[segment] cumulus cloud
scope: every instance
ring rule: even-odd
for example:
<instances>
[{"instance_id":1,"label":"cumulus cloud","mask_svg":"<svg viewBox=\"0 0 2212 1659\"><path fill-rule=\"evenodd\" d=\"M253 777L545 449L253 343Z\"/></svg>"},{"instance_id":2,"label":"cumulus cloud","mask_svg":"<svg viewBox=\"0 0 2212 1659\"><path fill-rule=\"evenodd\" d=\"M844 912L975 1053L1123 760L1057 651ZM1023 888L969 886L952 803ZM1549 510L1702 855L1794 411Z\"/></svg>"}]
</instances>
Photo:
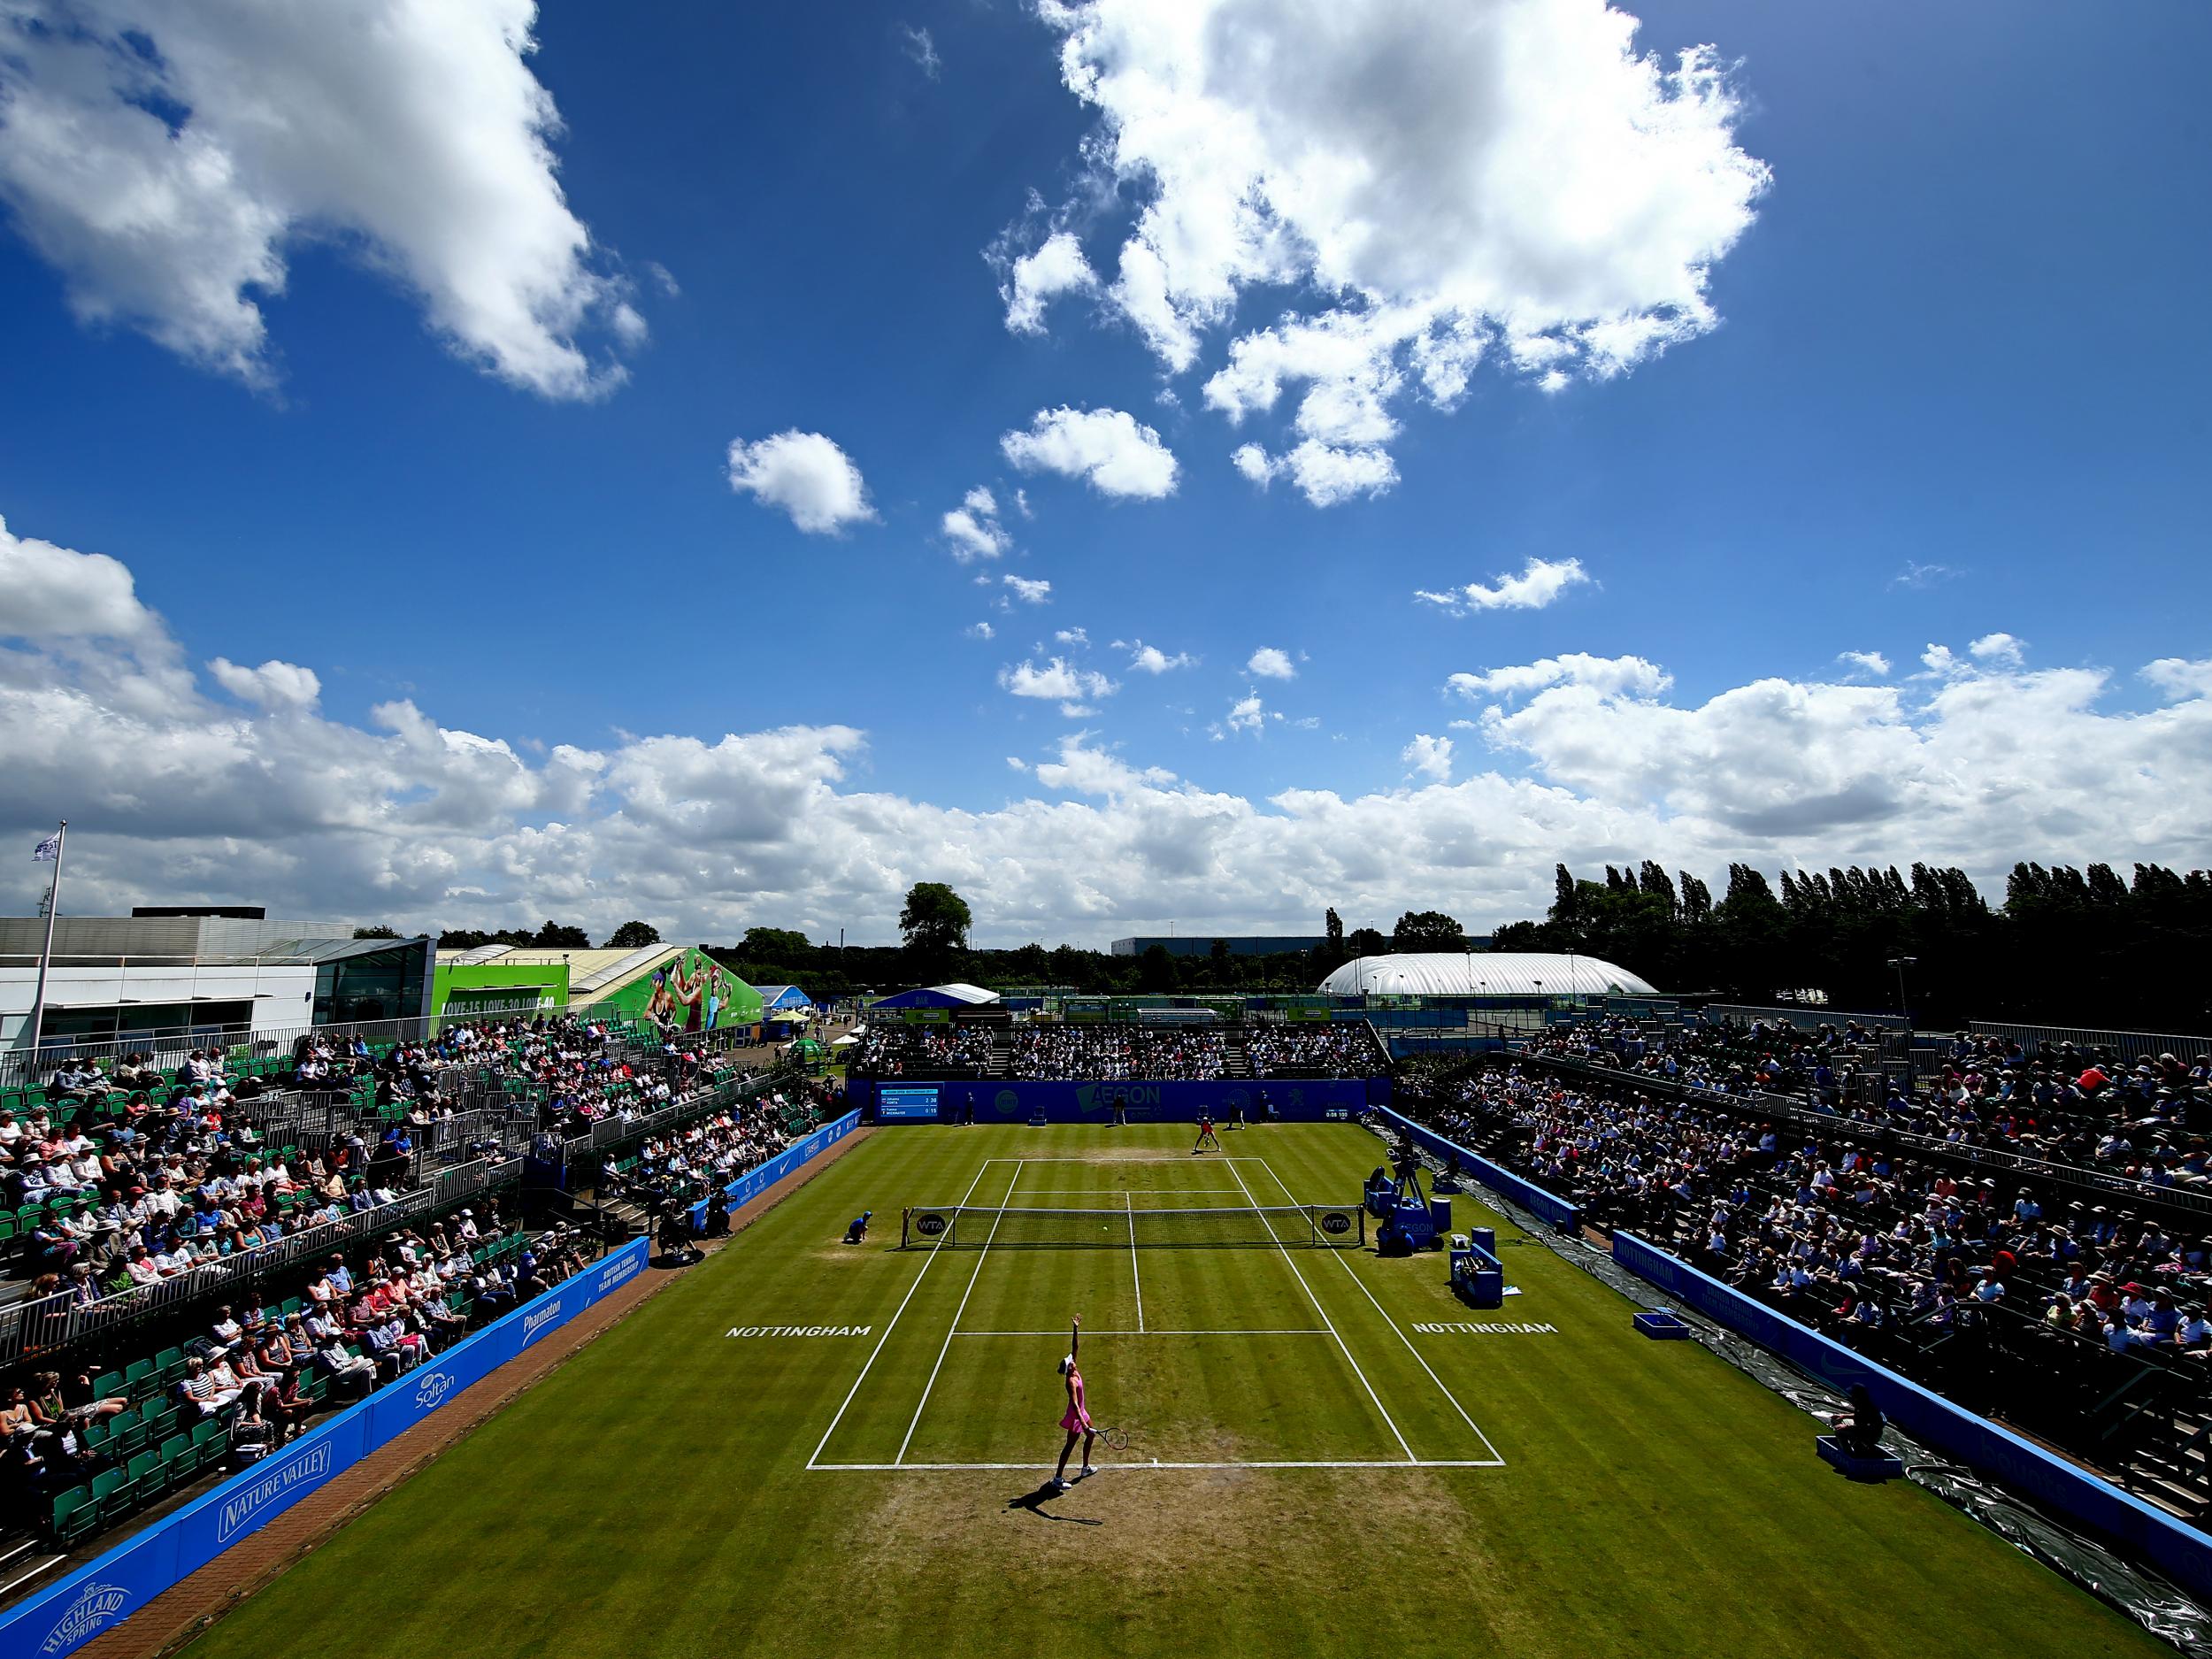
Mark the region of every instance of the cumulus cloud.
<instances>
[{"instance_id":1,"label":"cumulus cloud","mask_svg":"<svg viewBox=\"0 0 2212 1659\"><path fill-rule=\"evenodd\" d=\"M988 620L979 620L965 630L967 636L984 641L988 641L995 637L995 630Z\"/></svg>"},{"instance_id":2,"label":"cumulus cloud","mask_svg":"<svg viewBox=\"0 0 2212 1659\"><path fill-rule=\"evenodd\" d=\"M1087 703L1114 695L1119 686L1102 672L1085 669L1055 655L1041 666L1028 659L1001 669L997 680L1002 688L1016 697L1061 703L1063 714L1079 718L1092 711Z\"/></svg>"},{"instance_id":3,"label":"cumulus cloud","mask_svg":"<svg viewBox=\"0 0 2212 1659\"><path fill-rule=\"evenodd\" d=\"M822 434L791 429L756 442L733 441L728 451L728 479L732 489L786 511L799 530L811 534L839 534L848 526L875 519L860 470L833 441Z\"/></svg>"},{"instance_id":4,"label":"cumulus cloud","mask_svg":"<svg viewBox=\"0 0 2212 1659\"><path fill-rule=\"evenodd\" d=\"M1179 465L1153 427L1140 423L1125 411L1111 409L1079 410L1062 407L1038 412L1027 431L1009 431L1001 437L1001 448L1009 463L1024 471L1042 470L1086 480L1102 494L1115 498L1158 499L1174 493Z\"/></svg>"},{"instance_id":5,"label":"cumulus cloud","mask_svg":"<svg viewBox=\"0 0 2212 1659\"><path fill-rule=\"evenodd\" d=\"M1900 572L1890 580L1889 587L1913 589L1924 589L1956 579L1965 573L1961 568L1939 563L1921 563L1909 559Z\"/></svg>"},{"instance_id":6,"label":"cumulus cloud","mask_svg":"<svg viewBox=\"0 0 2212 1659\"><path fill-rule=\"evenodd\" d=\"M0 10L0 189L23 236L62 274L72 310L87 324L123 323L189 359L258 386L274 381L264 306L284 292L291 252L310 241L352 245L421 303L431 328L459 355L510 383L553 398L591 397L619 383L625 372L610 353L591 349L595 328L634 347L646 328L561 190L552 146L561 127L551 97L527 69L536 7L526 0L439 6L399 0L351 0L345 7L177 5L158 0L15 0Z\"/></svg>"},{"instance_id":7,"label":"cumulus cloud","mask_svg":"<svg viewBox=\"0 0 2212 1659\"><path fill-rule=\"evenodd\" d=\"M210 672L219 685L235 697L272 710L311 709L319 700L320 682L318 675L307 668L273 658L256 668L235 664L219 656L209 664Z\"/></svg>"},{"instance_id":8,"label":"cumulus cloud","mask_svg":"<svg viewBox=\"0 0 2212 1659\"><path fill-rule=\"evenodd\" d=\"M1521 672L1522 700L1496 699L1453 734L1452 780L1345 795L1310 778L1261 799L1204 787L1080 735L1038 764L1033 794L983 811L866 787L864 734L840 723L708 736L667 733L541 747L449 725L411 701L380 704L362 722L211 695L117 560L22 537L1 541L0 833L26 847L67 813L75 903L88 914L193 898L413 927L534 926L549 913L603 932L634 913L661 918L670 936L725 942L752 924L850 927L855 939L888 941L912 881L947 879L976 908L979 942L1094 938L1183 918L1222 933L1309 928L1325 905L1370 916L1432 904L1479 926L1544 912L1557 858L1577 868L1651 857L1721 883L1727 864L1958 863L1997 895L2014 861L2212 864L2212 658L2128 665L2167 701L2143 712L2111 708L2114 673L2100 668L2023 670L1960 649L1942 679L1874 687L1758 680L1678 705L1663 669L1637 658L1555 658ZM1107 693L1066 663L1024 664L1048 703ZM40 870L27 857L0 863L0 903L35 904ZM1231 705L1219 733L1247 736L1274 722L1255 692ZM96 626L77 605L88 594L106 606Z\"/></svg>"},{"instance_id":9,"label":"cumulus cloud","mask_svg":"<svg viewBox=\"0 0 2212 1659\"><path fill-rule=\"evenodd\" d=\"M1839 653L1837 660L1856 670L1879 677L1886 677L1892 671L1891 660L1879 651L1847 650Z\"/></svg>"},{"instance_id":10,"label":"cumulus cloud","mask_svg":"<svg viewBox=\"0 0 2212 1659\"><path fill-rule=\"evenodd\" d=\"M1038 605L1048 603L1052 586L1048 580L1025 578L1009 573L1002 578L1003 584L1010 590L1013 597L1024 603Z\"/></svg>"},{"instance_id":11,"label":"cumulus cloud","mask_svg":"<svg viewBox=\"0 0 2212 1659\"><path fill-rule=\"evenodd\" d=\"M1568 588L1591 581L1578 557L1555 561L1531 557L1519 575L1501 574L1491 583L1471 582L1446 592L1415 590L1416 602L1434 605L1453 617L1463 617L1479 612L1511 609L1539 610L1554 603Z\"/></svg>"},{"instance_id":12,"label":"cumulus cloud","mask_svg":"<svg viewBox=\"0 0 2212 1659\"><path fill-rule=\"evenodd\" d=\"M1272 679L1287 680L1295 677L1296 668L1288 653L1279 648L1262 647L1253 652L1246 665L1248 672L1256 676Z\"/></svg>"},{"instance_id":13,"label":"cumulus cloud","mask_svg":"<svg viewBox=\"0 0 2212 1659\"><path fill-rule=\"evenodd\" d=\"M1998 632L1979 637L1970 643L1969 652L1978 662L2008 667L2017 667L2023 664L2025 642L2007 633Z\"/></svg>"},{"instance_id":14,"label":"cumulus cloud","mask_svg":"<svg viewBox=\"0 0 2212 1659\"><path fill-rule=\"evenodd\" d=\"M1054 638L1056 643L1079 649L1087 648L1090 642L1086 629L1080 626L1055 631Z\"/></svg>"},{"instance_id":15,"label":"cumulus cloud","mask_svg":"<svg viewBox=\"0 0 2212 1659\"><path fill-rule=\"evenodd\" d=\"M1112 649L1129 650L1132 671L1158 675L1180 668L1195 666L1199 659L1187 652L1179 652L1171 656L1141 641L1112 641Z\"/></svg>"},{"instance_id":16,"label":"cumulus cloud","mask_svg":"<svg viewBox=\"0 0 2212 1659\"><path fill-rule=\"evenodd\" d=\"M1003 273L1000 291L1005 308L1005 325L1010 333L1025 334L1043 333L1045 311L1051 299L1064 293L1094 291L1097 280L1076 236L1064 230L1055 232L1033 251L1013 257L1001 250L993 256Z\"/></svg>"},{"instance_id":17,"label":"cumulus cloud","mask_svg":"<svg viewBox=\"0 0 2212 1659\"><path fill-rule=\"evenodd\" d=\"M2178 658L2161 658L2147 664L2139 672L2169 700L2212 697L2212 658L2195 660Z\"/></svg>"},{"instance_id":18,"label":"cumulus cloud","mask_svg":"<svg viewBox=\"0 0 2212 1659\"><path fill-rule=\"evenodd\" d=\"M962 563L998 557L1012 545L1012 538L1000 521L996 498L988 488L979 486L968 490L960 507L944 513L940 527L956 560Z\"/></svg>"},{"instance_id":19,"label":"cumulus cloud","mask_svg":"<svg viewBox=\"0 0 2212 1659\"><path fill-rule=\"evenodd\" d=\"M1453 764L1453 739L1423 733L1416 735L1401 752L1400 759L1411 772L1425 776L1436 784L1449 783Z\"/></svg>"},{"instance_id":20,"label":"cumulus cloud","mask_svg":"<svg viewBox=\"0 0 2212 1659\"><path fill-rule=\"evenodd\" d=\"M1399 400L1455 407L1486 355L1548 388L1618 374L1717 326L1709 292L1711 271L1748 227L1770 173L1732 142L1741 107L1723 60L1704 46L1664 58L1635 49L1635 19L1595 0L1468 6L1457 0L1349 0L1328 5L1254 0L1050 0L1038 16L1059 35L1063 83L1098 115L1079 199L1126 198L1139 204L1098 299L1175 373L1188 370L1253 290L1298 290L1311 307L1238 334L1206 388L1207 402L1237 421L1275 411L1288 387L1301 388L1281 451L1245 445L1236 465L1256 482L1286 473L1320 505L1388 488ZM1009 283L1009 326L1039 326L1045 304L1071 281L1029 298ZM1056 254L1058 269L1073 271L1080 245Z\"/></svg>"},{"instance_id":21,"label":"cumulus cloud","mask_svg":"<svg viewBox=\"0 0 2212 1659\"><path fill-rule=\"evenodd\" d=\"M1657 695L1671 686L1671 676L1656 664L1633 655L1605 659L1582 653L1571 653L1526 664L1489 670L1479 673L1458 672L1449 675L1447 686L1471 702L1490 697L1514 699L1553 687L1568 686L1586 688L1602 695Z\"/></svg>"}]
</instances>

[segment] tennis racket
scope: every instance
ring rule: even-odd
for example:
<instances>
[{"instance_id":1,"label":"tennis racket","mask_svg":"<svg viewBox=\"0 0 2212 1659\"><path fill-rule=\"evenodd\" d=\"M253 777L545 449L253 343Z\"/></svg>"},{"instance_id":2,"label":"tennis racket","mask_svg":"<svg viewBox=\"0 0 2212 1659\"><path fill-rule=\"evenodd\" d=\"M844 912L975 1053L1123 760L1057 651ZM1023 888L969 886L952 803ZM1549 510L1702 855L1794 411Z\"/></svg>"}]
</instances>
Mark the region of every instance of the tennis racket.
<instances>
[{"instance_id":1,"label":"tennis racket","mask_svg":"<svg viewBox=\"0 0 2212 1659\"><path fill-rule=\"evenodd\" d=\"M1127 1429L1118 1426L1102 1427L1095 1431L1097 1438L1113 1450L1118 1451L1126 1450L1130 1441L1130 1435Z\"/></svg>"}]
</instances>

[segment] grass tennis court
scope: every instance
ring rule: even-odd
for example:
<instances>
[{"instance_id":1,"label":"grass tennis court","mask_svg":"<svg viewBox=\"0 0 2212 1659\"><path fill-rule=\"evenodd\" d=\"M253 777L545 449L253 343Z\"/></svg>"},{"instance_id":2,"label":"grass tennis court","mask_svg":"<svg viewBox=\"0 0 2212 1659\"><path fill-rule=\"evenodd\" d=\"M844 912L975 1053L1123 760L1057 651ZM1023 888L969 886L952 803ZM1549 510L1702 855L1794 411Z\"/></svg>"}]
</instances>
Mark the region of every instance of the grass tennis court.
<instances>
[{"instance_id":1,"label":"grass tennis court","mask_svg":"<svg viewBox=\"0 0 2212 1659\"><path fill-rule=\"evenodd\" d=\"M1441 1256L1383 1261L1368 1249L1280 1244L1254 1219L1249 1242L1191 1241L1192 1225L1151 1211L1350 1203L1382 1144L1354 1125L1277 1125L1224 1135L1225 1152L1191 1157L1186 1125L887 1129L871 1139L215 1627L189 1653L541 1655L1279 1654L1351 1647L1402 1654L1983 1655L1992 1651L2163 1654L2162 1645L1912 1486L1853 1486L1813 1456L1815 1424L1692 1343L1648 1343L1632 1331L1627 1302L1500 1221L1500 1252L1520 1294L1495 1313L1471 1311L1449 1294ZM1066 1495L1033 1501L1060 1448L1058 1359L1078 1312L1093 1415L1131 1430L1131 1446ZM903 1205L1097 1210L1057 1243L1023 1236L901 1250ZM879 1236L860 1248L835 1242L861 1209L875 1210ZM1498 1220L1461 1195L1455 1224Z\"/></svg>"}]
</instances>

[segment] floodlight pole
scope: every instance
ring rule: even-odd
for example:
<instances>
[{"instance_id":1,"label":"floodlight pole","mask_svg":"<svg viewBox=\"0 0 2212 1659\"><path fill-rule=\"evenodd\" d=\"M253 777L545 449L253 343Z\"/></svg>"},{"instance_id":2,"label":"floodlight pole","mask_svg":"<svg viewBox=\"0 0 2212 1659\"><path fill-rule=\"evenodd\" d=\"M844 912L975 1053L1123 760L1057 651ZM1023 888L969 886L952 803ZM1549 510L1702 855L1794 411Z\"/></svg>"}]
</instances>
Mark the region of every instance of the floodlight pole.
<instances>
[{"instance_id":1,"label":"floodlight pole","mask_svg":"<svg viewBox=\"0 0 2212 1659\"><path fill-rule=\"evenodd\" d=\"M60 820L54 841L54 872L48 900L43 942L38 967L30 1020L29 1065L35 1075L46 1007L46 996L62 872L67 820Z\"/></svg>"}]
</instances>

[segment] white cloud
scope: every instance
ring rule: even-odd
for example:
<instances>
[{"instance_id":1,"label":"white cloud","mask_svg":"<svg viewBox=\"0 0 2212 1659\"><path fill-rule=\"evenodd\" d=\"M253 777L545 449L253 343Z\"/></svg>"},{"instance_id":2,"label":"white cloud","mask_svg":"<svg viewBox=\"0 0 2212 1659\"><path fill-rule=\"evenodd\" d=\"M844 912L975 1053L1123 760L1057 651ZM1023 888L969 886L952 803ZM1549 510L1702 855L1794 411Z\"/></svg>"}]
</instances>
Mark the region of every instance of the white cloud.
<instances>
[{"instance_id":1,"label":"white cloud","mask_svg":"<svg viewBox=\"0 0 2212 1659\"><path fill-rule=\"evenodd\" d=\"M941 77L942 65L929 28L902 24L898 27L902 52L930 80L936 81Z\"/></svg>"},{"instance_id":2,"label":"white cloud","mask_svg":"<svg viewBox=\"0 0 2212 1659\"><path fill-rule=\"evenodd\" d=\"M1132 653L1131 669L1157 676L1179 668L1195 666L1199 659L1187 652L1179 652L1171 656L1141 641L1112 641L1113 649L1128 650Z\"/></svg>"},{"instance_id":3,"label":"white cloud","mask_svg":"<svg viewBox=\"0 0 2212 1659\"><path fill-rule=\"evenodd\" d=\"M1314 506L1333 506L1360 496L1384 494L1398 481L1394 461L1386 450L1373 447L1340 447L1309 439L1280 455L1270 456L1259 444L1244 444L1233 452L1231 461L1241 475L1263 488L1275 478L1287 478Z\"/></svg>"},{"instance_id":4,"label":"white cloud","mask_svg":"<svg viewBox=\"0 0 2212 1659\"><path fill-rule=\"evenodd\" d=\"M1400 758L1412 772L1425 776L1436 784L1448 783L1452 771L1454 744L1452 739L1423 733L1416 735L1401 752Z\"/></svg>"},{"instance_id":5,"label":"white cloud","mask_svg":"<svg viewBox=\"0 0 2212 1659\"><path fill-rule=\"evenodd\" d=\"M1269 716L1259 694L1248 694L1233 703L1222 724L1228 732L1259 733Z\"/></svg>"},{"instance_id":6,"label":"white cloud","mask_svg":"<svg viewBox=\"0 0 2212 1659\"><path fill-rule=\"evenodd\" d=\"M0 638L104 638L126 641L143 640L161 634L159 619L138 602L131 572L121 562L104 555L79 553L41 540L19 538L9 533L4 519L0 519Z\"/></svg>"},{"instance_id":7,"label":"white cloud","mask_svg":"<svg viewBox=\"0 0 2212 1659\"><path fill-rule=\"evenodd\" d=\"M1014 597L1024 603L1038 605L1048 603L1052 586L1048 580L1033 580L1009 573L1002 578L1003 584L1011 589Z\"/></svg>"},{"instance_id":8,"label":"white cloud","mask_svg":"<svg viewBox=\"0 0 2212 1659\"><path fill-rule=\"evenodd\" d=\"M941 521L941 530L958 563L998 557L1011 546L1011 536L995 518L995 505L987 489L971 490L963 506L945 512Z\"/></svg>"},{"instance_id":9,"label":"white cloud","mask_svg":"<svg viewBox=\"0 0 2212 1659\"><path fill-rule=\"evenodd\" d=\"M1086 630L1081 626L1056 631L1054 637L1056 643L1074 648L1087 648L1090 642Z\"/></svg>"},{"instance_id":10,"label":"white cloud","mask_svg":"<svg viewBox=\"0 0 2212 1659\"><path fill-rule=\"evenodd\" d=\"M2179 658L2162 658L2147 664L2139 672L2170 700L2190 698L2212 698L2212 659L2193 660Z\"/></svg>"},{"instance_id":11,"label":"white cloud","mask_svg":"<svg viewBox=\"0 0 2212 1659\"><path fill-rule=\"evenodd\" d=\"M63 276L72 310L87 324L125 323L184 357L257 386L274 382L263 306L284 292L290 253L308 242L357 246L368 268L390 276L422 304L431 328L459 355L511 383L556 399L595 396L622 381L620 364L589 349L595 327L634 346L645 327L560 189L552 143L561 127L550 96L527 69L535 7L523 0L436 6L409 0L354 0L340 16L320 7L180 5L157 0L14 1L0 11L0 188L22 234Z\"/></svg>"},{"instance_id":12,"label":"white cloud","mask_svg":"<svg viewBox=\"0 0 2212 1659\"><path fill-rule=\"evenodd\" d=\"M1461 0L1346 0L1328 5L1244 0L1051 0L1038 13L1060 36L1059 72L1069 90L1098 112L1080 202L1129 198L1139 205L1102 300L1176 373L1194 365L1210 332L1233 324L1248 292L1302 289L1319 308L1241 333L1206 388L1207 401L1237 420L1273 410L1287 385L1303 387L1282 457L1249 444L1237 464L1256 480L1285 471L1318 503L1388 488L1397 399L1454 407L1486 352L1546 387L1616 375L1717 325L1708 292L1711 269L1748 227L1769 171L1732 143L1740 106L1716 52L1695 46L1669 62L1634 48L1635 19L1595 0L1469 6ZM1024 326L1039 326L1042 305L1023 311Z\"/></svg>"},{"instance_id":13,"label":"white cloud","mask_svg":"<svg viewBox=\"0 0 2212 1659\"><path fill-rule=\"evenodd\" d=\"M1002 688L1019 698L1061 702L1064 711L1078 718L1074 710L1087 700L1094 701L1114 695L1119 687L1103 673L1082 668L1055 655L1041 667L1028 660L1002 669L997 680Z\"/></svg>"},{"instance_id":14,"label":"white cloud","mask_svg":"<svg viewBox=\"0 0 2212 1659\"><path fill-rule=\"evenodd\" d=\"M1048 787L1087 795L1121 796L1141 789L1163 787L1175 782L1175 773L1157 767L1135 768L1109 752L1087 746L1087 733L1079 732L1061 738L1057 762L1039 762L1033 770L1039 781Z\"/></svg>"},{"instance_id":15,"label":"white cloud","mask_svg":"<svg viewBox=\"0 0 2212 1659\"><path fill-rule=\"evenodd\" d=\"M1279 648L1264 647L1254 650L1246 665L1248 672L1258 677L1288 680L1295 676L1296 667L1287 652Z\"/></svg>"},{"instance_id":16,"label":"white cloud","mask_svg":"<svg viewBox=\"0 0 2212 1659\"><path fill-rule=\"evenodd\" d=\"M1470 702L1489 697L1514 699L1555 687L1582 687L1603 696L1655 696L1671 687L1672 677L1656 664L1634 655L1606 659L1571 652L1525 665L1493 669L1480 673L1457 672L1448 676L1448 686Z\"/></svg>"},{"instance_id":17,"label":"white cloud","mask_svg":"<svg viewBox=\"0 0 2212 1659\"><path fill-rule=\"evenodd\" d=\"M1416 601L1437 606L1455 618L1501 609L1541 609L1552 604L1570 588L1591 581L1578 557L1554 561L1531 557L1518 577L1502 573L1489 585L1473 581L1445 593L1416 589Z\"/></svg>"},{"instance_id":18,"label":"white cloud","mask_svg":"<svg viewBox=\"0 0 2212 1659\"><path fill-rule=\"evenodd\" d=\"M412 927L534 926L550 914L603 933L634 913L657 917L669 936L726 943L753 924L840 918L856 941L891 941L904 890L916 879L949 880L976 909L979 942L1098 939L1182 918L1225 933L1310 929L1325 906L1371 917L1433 905L1479 926L1544 912L1557 858L1578 870L1649 857L1722 885L1727 864L1959 864L1996 897L2014 861L2212 864L2212 658L2127 665L2170 700L2143 712L2108 710L2115 675L2101 669L2026 670L1965 659L1942 679L1871 687L1758 680L1680 706L1668 701L1665 671L1636 658L1555 658L1531 666L1533 695L1454 730L1453 781L1342 795L1312 777L1260 799L1175 779L1087 737L1059 748L1032 792L983 811L867 786L863 733L837 723L705 738L668 733L543 747L445 726L413 702L390 702L356 723L307 707L265 710L210 694L117 561L26 538L1 540L0 831L25 847L67 812L74 903L85 914L188 897ZM1064 663L1028 666L1047 706L1107 695ZM0 859L0 904L35 905L41 867ZM1255 693L1228 709L1240 737L1274 722Z\"/></svg>"},{"instance_id":19,"label":"white cloud","mask_svg":"<svg viewBox=\"0 0 2212 1659\"><path fill-rule=\"evenodd\" d=\"M1997 632L1975 639L1969 646L1969 652L1977 661L1999 666L2016 668L2022 666L2024 661L2024 651L2025 642L2007 633Z\"/></svg>"},{"instance_id":20,"label":"white cloud","mask_svg":"<svg viewBox=\"0 0 2212 1659\"><path fill-rule=\"evenodd\" d=\"M967 636L984 641L988 641L995 637L995 631L992 624L987 620L979 620L964 631Z\"/></svg>"},{"instance_id":21,"label":"white cloud","mask_svg":"<svg viewBox=\"0 0 2212 1659\"><path fill-rule=\"evenodd\" d=\"M1101 494L1118 498L1159 499L1174 492L1179 465L1154 431L1125 411L1110 409L1082 411L1063 407L1038 412L1027 432L1010 431L1002 435L1001 448L1009 462L1024 471L1044 470L1087 480Z\"/></svg>"},{"instance_id":22,"label":"white cloud","mask_svg":"<svg viewBox=\"0 0 2212 1659\"><path fill-rule=\"evenodd\" d=\"M875 519L859 469L834 442L824 435L793 429L755 442L733 441L727 454L730 488L787 511L796 527L808 534L838 534L849 525Z\"/></svg>"},{"instance_id":23,"label":"white cloud","mask_svg":"<svg viewBox=\"0 0 2212 1659\"><path fill-rule=\"evenodd\" d=\"M1962 576L1966 572L1958 567L1938 563L1921 563L1909 559L1901 570L1890 580L1889 587L1914 589L1924 589Z\"/></svg>"},{"instance_id":24,"label":"white cloud","mask_svg":"<svg viewBox=\"0 0 2212 1659\"><path fill-rule=\"evenodd\" d=\"M1074 235L1064 230L1054 233L1033 252L1010 258L1002 250L995 256L1003 273L1000 293L1006 308L1005 326L1010 332L1033 334L1044 331L1044 311L1051 300L1062 294L1094 291L1097 280Z\"/></svg>"},{"instance_id":25,"label":"white cloud","mask_svg":"<svg viewBox=\"0 0 2212 1659\"><path fill-rule=\"evenodd\" d=\"M219 656L209 664L210 672L219 685L235 697L272 710L311 709L318 703L321 687L319 679L311 669L272 658L255 668L236 664Z\"/></svg>"},{"instance_id":26,"label":"white cloud","mask_svg":"<svg viewBox=\"0 0 2212 1659\"><path fill-rule=\"evenodd\" d=\"M1892 671L1892 663L1887 657L1878 651L1847 650L1839 653L1837 660L1856 670L1879 677L1886 677Z\"/></svg>"}]
</instances>

